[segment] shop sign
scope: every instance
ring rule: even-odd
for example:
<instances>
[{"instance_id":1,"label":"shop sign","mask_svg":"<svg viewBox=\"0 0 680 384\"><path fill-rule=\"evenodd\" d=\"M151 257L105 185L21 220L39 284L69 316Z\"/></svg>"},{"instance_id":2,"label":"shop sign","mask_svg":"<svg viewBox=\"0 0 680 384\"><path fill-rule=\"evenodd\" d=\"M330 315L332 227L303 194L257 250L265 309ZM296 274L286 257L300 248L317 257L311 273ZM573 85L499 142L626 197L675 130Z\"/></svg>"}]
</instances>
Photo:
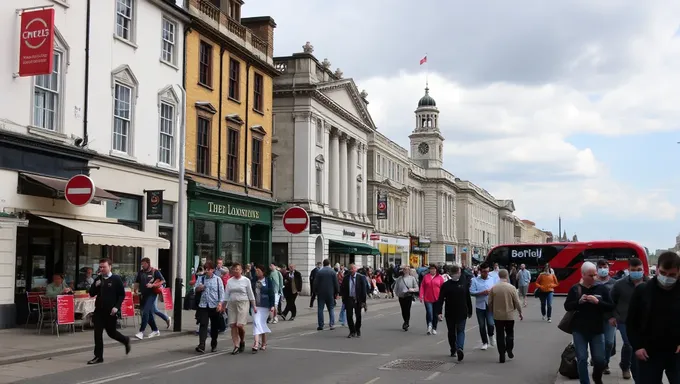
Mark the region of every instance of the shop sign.
<instances>
[{"instance_id":1,"label":"shop sign","mask_svg":"<svg viewBox=\"0 0 680 384\"><path fill-rule=\"evenodd\" d=\"M21 12L20 42L19 76L31 76L51 74L53 72L54 20L55 10L53 8Z\"/></svg>"},{"instance_id":2,"label":"shop sign","mask_svg":"<svg viewBox=\"0 0 680 384\"><path fill-rule=\"evenodd\" d=\"M370 236L370 240L374 241L381 240L381 238L379 234L375 233L371 233Z\"/></svg>"},{"instance_id":3,"label":"shop sign","mask_svg":"<svg viewBox=\"0 0 680 384\"><path fill-rule=\"evenodd\" d=\"M220 203L212 201L200 200L190 200L190 215L197 214L207 214L213 216L217 216L226 219L234 219L242 221L255 221L263 223L270 224L271 220L271 210L265 207L251 206L228 202Z\"/></svg>"},{"instance_id":4,"label":"shop sign","mask_svg":"<svg viewBox=\"0 0 680 384\"><path fill-rule=\"evenodd\" d=\"M354 231L350 231L345 229L343 229L343 236L347 236L354 237L356 236L356 233Z\"/></svg>"},{"instance_id":5,"label":"shop sign","mask_svg":"<svg viewBox=\"0 0 680 384\"><path fill-rule=\"evenodd\" d=\"M388 211L388 209L387 194L382 194L378 193L377 206L377 219L381 220L383 219L387 219Z\"/></svg>"},{"instance_id":6,"label":"shop sign","mask_svg":"<svg viewBox=\"0 0 680 384\"><path fill-rule=\"evenodd\" d=\"M159 220L163 218L163 190L145 190L147 196L146 207L146 218L149 220Z\"/></svg>"},{"instance_id":7,"label":"shop sign","mask_svg":"<svg viewBox=\"0 0 680 384\"><path fill-rule=\"evenodd\" d=\"M75 304L73 295L58 295L56 304L57 308L57 324L61 325L68 324L74 324L75 320Z\"/></svg>"},{"instance_id":8,"label":"shop sign","mask_svg":"<svg viewBox=\"0 0 680 384\"><path fill-rule=\"evenodd\" d=\"M309 233L312 234L321 234L322 232L322 217L320 216L311 216L309 222Z\"/></svg>"}]
</instances>

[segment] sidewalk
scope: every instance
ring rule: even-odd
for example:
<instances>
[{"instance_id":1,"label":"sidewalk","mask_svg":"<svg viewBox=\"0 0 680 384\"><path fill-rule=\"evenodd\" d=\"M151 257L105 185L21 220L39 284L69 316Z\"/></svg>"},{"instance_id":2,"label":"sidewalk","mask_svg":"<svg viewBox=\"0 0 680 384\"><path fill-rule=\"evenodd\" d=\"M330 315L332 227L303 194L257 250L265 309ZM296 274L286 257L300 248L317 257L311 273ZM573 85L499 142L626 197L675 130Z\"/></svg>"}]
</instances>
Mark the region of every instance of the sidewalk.
<instances>
[{"instance_id":1,"label":"sidewalk","mask_svg":"<svg viewBox=\"0 0 680 384\"><path fill-rule=\"evenodd\" d=\"M77 326L75 334L66 331L65 327L60 328L60 338L52 334L49 328L44 328L39 336L36 329L29 326L28 330L22 327L0 330L0 338L2 346L0 350L0 366L31 360L42 359L55 356L72 354L91 350L93 346L93 332L90 328L81 333ZM121 333L130 336L133 344L142 343L149 343L174 337L195 335L196 327L194 316L195 311L183 311L182 318L182 332L174 332L165 329L165 322L158 323L161 336L150 339L139 340L133 337L137 330L130 319ZM282 321L274 326L282 330L298 327L312 327L316 330L316 306L312 309L308 308L309 298L304 296L299 301L297 318L294 322ZM398 302L394 300L369 300L369 310L381 310L398 306ZM110 345L118 343L110 339L105 335L104 340L105 345ZM336 308L336 314L339 313L339 304Z\"/></svg>"}]
</instances>

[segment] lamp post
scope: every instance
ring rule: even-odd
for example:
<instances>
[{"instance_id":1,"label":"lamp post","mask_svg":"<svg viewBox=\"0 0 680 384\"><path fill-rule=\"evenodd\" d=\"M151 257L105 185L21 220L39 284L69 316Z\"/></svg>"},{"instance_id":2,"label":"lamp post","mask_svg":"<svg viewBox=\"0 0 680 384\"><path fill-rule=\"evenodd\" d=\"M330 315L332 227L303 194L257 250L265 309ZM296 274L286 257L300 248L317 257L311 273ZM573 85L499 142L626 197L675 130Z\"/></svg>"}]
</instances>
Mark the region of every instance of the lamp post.
<instances>
[{"instance_id":1,"label":"lamp post","mask_svg":"<svg viewBox=\"0 0 680 384\"><path fill-rule=\"evenodd\" d=\"M178 193L178 212L176 225L177 237L177 251L176 270L174 296L174 314L173 312L174 321L173 332L182 332L182 321L183 305L182 301L183 287L183 262L185 255L186 247L183 242L184 228L184 222L186 218L185 212L186 191L184 186L185 172L185 153L186 131L186 91L181 84L176 84L181 92L181 108L182 114L179 126L179 156Z\"/></svg>"}]
</instances>

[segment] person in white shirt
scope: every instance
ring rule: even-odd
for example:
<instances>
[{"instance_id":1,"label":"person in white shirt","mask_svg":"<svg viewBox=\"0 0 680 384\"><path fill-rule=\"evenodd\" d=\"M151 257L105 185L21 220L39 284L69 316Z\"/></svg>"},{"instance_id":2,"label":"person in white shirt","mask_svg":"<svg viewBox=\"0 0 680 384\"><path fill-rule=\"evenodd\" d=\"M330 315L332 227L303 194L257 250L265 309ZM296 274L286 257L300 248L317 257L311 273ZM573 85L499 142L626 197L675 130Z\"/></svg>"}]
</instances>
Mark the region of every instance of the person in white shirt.
<instances>
[{"instance_id":1,"label":"person in white shirt","mask_svg":"<svg viewBox=\"0 0 680 384\"><path fill-rule=\"evenodd\" d=\"M231 330L232 340L234 344L233 355L241 353L245 350L245 327L250 308L252 308L253 313L257 313L255 298L252 288L251 280L243 275L242 267L240 263L234 263L232 266L232 277L227 281L225 296L228 303L227 305L229 324Z\"/></svg>"}]
</instances>

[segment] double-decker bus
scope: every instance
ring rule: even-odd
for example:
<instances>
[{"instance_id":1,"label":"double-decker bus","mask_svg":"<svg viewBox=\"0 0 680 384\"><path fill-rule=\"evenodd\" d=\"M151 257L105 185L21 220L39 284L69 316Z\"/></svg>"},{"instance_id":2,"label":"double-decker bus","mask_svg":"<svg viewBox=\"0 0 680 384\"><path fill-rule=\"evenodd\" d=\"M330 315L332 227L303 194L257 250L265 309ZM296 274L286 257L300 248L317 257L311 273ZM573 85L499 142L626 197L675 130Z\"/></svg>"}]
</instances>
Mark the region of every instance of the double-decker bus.
<instances>
[{"instance_id":1,"label":"double-decker bus","mask_svg":"<svg viewBox=\"0 0 680 384\"><path fill-rule=\"evenodd\" d=\"M644 248L634 242L624 241L594 241L590 242L575 242L532 244L512 244L495 246L489 253L485 261L490 264L498 263L500 267L510 270L510 265L514 264L518 267L523 263L531 273L532 280L528 292L534 292L534 283L539 273L543 270L547 262L553 270L560 284L555 290L555 294L566 294L570 288L580 280L581 276L580 269L583 262L590 261L595 263L601 259L605 259L609 262L610 275L614 276L620 271L627 269L629 258L639 258L643 263L645 274L649 274L649 268L647 254Z\"/></svg>"}]
</instances>

